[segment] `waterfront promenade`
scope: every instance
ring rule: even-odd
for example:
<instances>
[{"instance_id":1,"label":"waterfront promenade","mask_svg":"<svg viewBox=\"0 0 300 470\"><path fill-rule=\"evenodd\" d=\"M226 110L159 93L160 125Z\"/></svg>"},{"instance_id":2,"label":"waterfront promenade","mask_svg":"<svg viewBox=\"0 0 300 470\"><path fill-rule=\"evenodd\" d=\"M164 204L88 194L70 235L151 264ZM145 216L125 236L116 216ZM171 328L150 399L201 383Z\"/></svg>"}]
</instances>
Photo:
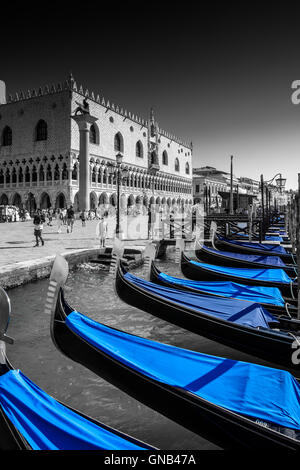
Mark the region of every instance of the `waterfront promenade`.
<instances>
[{"instance_id":1,"label":"waterfront promenade","mask_svg":"<svg viewBox=\"0 0 300 470\"><path fill-rule=\"evenodd\" d=\"M100 247L99 240L96 235L97 220L87 221L83 228L80 220L75 221L73 232L68 234L66 225L61 225L61 233L58 233L57 227L57 223L54 219L52 226L44 225L43 238L45 242L45 246L34 247L35 242L33 222L31 220L23 222L5 223L0 223L0 284L5 288L16 286L48 275L52 264L53 259L56 254L70 255L74 261L80 260L80 256L89 254L96 256ZM124 240L125 247L134 247L143 250L147 240ZM113 239L107 239L106 246L111 247L113 243Z\"/></svg>"}]
</instances>

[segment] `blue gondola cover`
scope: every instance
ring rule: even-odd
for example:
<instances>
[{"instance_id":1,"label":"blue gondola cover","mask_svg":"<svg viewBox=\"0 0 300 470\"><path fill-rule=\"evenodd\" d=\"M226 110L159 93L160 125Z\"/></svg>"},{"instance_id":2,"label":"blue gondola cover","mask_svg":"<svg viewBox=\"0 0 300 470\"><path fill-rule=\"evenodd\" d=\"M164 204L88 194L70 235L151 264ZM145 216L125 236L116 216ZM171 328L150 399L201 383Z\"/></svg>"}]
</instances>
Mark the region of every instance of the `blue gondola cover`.
<instances>
[{"instance_id":1,"label":"blue gondola cover","mask_svg":"<svg viewBox=\"0 0 300 470\"><path fill-rule=\"evenodd\" d=\"M213 294L255 302L281 306L286 305L279 289L274 287L256 286L249 286L228 281L217 281L213 282L205 281L195 281L186 279L182 279L170 276L164 273L159 273L158 277L164 281L174 284L174 288L178 285L188 286L194 289L206 292L209 294Z\"/></svg>"},{"instance_id":2,"label":"blue gondola cover","mask_svg":"<svg viewBox=\"0 0 300 470\"><path fill-rule=\"evenodd\" d=\"M286 273L283 269L263 268L243 268L229 267L213 265L205 263L200 263L194 260L190 260L191 263L197 266L200 266L210 271L235 277L247 279L254 279L258 281L265 281L275 283L280 283L289 284L292 280Z\"/></svg>"},{"instance_id":3,"label":"blue gondola cover","mask_svg":"<svg viewBox=\"0 0 300 470\"><path fill-rule=\"evenodd\" d=\"M235 323L256 328L259 327L269 328L269 323L277 323L278 321L265 309L259 303L251 302L246 302L236 299L210 297L196 293L184 291L163 286L144 280L129 273L125 273L125 278L145 291L156 295L163 299L185 307L191 308L200 312L206 315L211 316Z\"/></svg>"},{"instance_id":4,"label":"blue gondola cover","mask_svg":"<svg viewBox=\"0 0 300 470\"><path fill-rule=\"evenodd\" d=\"M146 376L157 381L186 390L199 397L226 409L243 415L293 429L300 430L300 387L297 381L289 372L249 363L212 356L164 344L118 331L88 318L78 312L74 311L67 318L67 325L73 331L95 347L116 360Z\"/></svg>"},{"instance_id":5,"label":"blue gondola cover","mask_svg":"<svg viewBox=\"0 0 300 470\"><path fill-rule=\"evenodd\" d=\"M256 243L245 242L241 241L234 240L230 240L224 237L218 236L219 239L230 243L239 246L255 249L281 254L285 254L287 253L284 247L280 245Z\"/></svg>"},{"instance_id":6,"label":"blue gondola cover","mask_svg":"<svg viewBox=\"0 0 300 470\"><path fill-rule=\"evenodd\" d=\"M47 394L18 370L12 370L0 376L0 404L5 414L34 450L143 450L138 445L95 424L59 403L52 397Z\"/></svg>"},{"instance_id":7,"label":"blue gondola cover","mask_svg":"<svg viewBox=\"0 0 300 470\"><path fill-rule=\"evenodd\" d=\"M201 248L205 251L225 256L231 258L249 262L259 263L263 265L268 265L280 267L286 267L285 263L282 261L280 257L276 256L270 256L250 254L244 254L217 250L207 246Z\"/></svg>"}]
</instances>

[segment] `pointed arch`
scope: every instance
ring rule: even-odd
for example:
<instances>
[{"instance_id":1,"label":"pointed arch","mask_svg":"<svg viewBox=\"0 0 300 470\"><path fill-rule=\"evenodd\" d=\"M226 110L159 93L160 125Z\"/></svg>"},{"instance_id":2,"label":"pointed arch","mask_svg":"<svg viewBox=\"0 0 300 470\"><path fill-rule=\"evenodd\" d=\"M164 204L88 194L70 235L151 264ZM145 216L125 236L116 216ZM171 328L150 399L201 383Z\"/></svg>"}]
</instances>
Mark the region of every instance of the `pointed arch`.
<instances>
[{"instance_id":1,"label":"pointed arch","mask_svg":"<svg viewBox=\"0 0 300 470\"><path fill-rule=\"evenodd\" d=\"M119 131L114 137L114 150L117 152L124 152L124 140L122 135Z\"/></svg>"},{"instance_id":2,"label":"pointed arch","mask_svg":"<svg viewBox=\"0 0 300 470\"><path fill-rule=\"evenodd\" d=\"M176 156L175 163L174 167L175 171L179 172L180 170L180 165L179 160Z\"/></svg>"},{"instance_id":3,"label":"pointed arch","mask_svg":"<svg viewBox=\"0 0 300 470\"><path fill-rule=\"evenodd\" d=\"M2 133L1 140L1 145L4 146L8 146L12 145L12 130L9 126L5 126Z\"/></svg>"},{"instance_id":4,"label":"pointed arch","mask_svg":"<svg viewBox=\"0 0 300 470\"><path fill-rule=\"evenodd\" d=\"M142 154L144 153L143 150L143 145L141 141L139 140L136 144L136 157L139 158L143 158L144 155Z\"/></svg>"},{"instance_id":5,"label":"pointed arch","mask_svg":"<svg viewBox=\"0 0 300 470\"><path fill-rule=\"evenodd\" d=\"M168 165L168 154L166 150L164 150L162 156L162 164L164 165Z\"/></svg>"},{"instance_id":6,"label":"pointed arch","mask_svg":"<svg viewBox=\"0 0 300 470\"><path fill-rule=\"evenodd\" d=\"M48 127L46 121L42 120L39 120L35 128L35 140L38 141L43 141L47 140L48 136Z\"/></svg>"},{"instance_id":7,"label":"pointed arch","mask_svg":"<svg viewBox=\"0 0 300 470\"><path fill-rule=\"evenodd\" d=\"M100 138L99 137L99 129L98 127L95 123L91 125L89 135L89 140L91 144L99 145Z\"/></svg>"}]
</instances>

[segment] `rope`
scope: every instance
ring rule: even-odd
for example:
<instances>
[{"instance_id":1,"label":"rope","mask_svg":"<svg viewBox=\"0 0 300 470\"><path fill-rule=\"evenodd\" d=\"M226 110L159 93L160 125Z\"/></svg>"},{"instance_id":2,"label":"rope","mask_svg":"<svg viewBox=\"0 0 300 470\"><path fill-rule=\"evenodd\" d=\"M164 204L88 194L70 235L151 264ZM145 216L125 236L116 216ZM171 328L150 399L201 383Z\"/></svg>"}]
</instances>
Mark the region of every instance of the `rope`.
<instances>
[{"instance_id":1,"label":"rope","mask_svg":"<svg viewBox=\"0 0 300 470\"><path fill-rule=\"evenodd\" d=\"M299 347L300 345L300 338L296 336L292 333L289 331L288 334L293 337L296 342Z\"/></svg>"},{"instance_id":2,"label":"rope","mask_svg":"<svg viewBox=\"0 0 300 470\"><path fill-rule=\"evenodd\" d=\"M293 291L293 280L291 280L290 283L290 289L293 300L295 300L295 297Z\"/></svg>"},{"instance_id":3,"label":"rope","mask_svg":"<svg viewBox=\"0 0 300 470\"><path fill-rule=\"evenodd\" d=\"M288 309L288 305L292 305L288 303L285 303L285 307L287 314L291 320L292 318L292 317Z\"/></svg>"}]
</instances>

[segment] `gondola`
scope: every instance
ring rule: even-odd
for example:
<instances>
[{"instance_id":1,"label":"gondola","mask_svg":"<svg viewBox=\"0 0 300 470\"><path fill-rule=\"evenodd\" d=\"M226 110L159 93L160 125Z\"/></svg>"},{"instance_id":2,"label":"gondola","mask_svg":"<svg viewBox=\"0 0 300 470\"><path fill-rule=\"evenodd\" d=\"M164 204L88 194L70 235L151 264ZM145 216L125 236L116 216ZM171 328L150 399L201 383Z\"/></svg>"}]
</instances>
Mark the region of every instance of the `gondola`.
<instances>
[{"instance_id":1,"label":"gondola","mask_svg":"<svg viewBox=\"0 0 300 470\"><path fill-rule=\"evenodd\" d=\"M300 367L291 361L291 349L297 333L300 337L300 321L283 317L275 317L259 304L255 302L248 302L227 298L219 298L162 286L147 281L127 272L124 266L120 264L117 271L116 280L116 289L120 298L127 303L171 323L217 342L249 354L292 369L299 369Z\"/></svg>"},{"instance_id":2,"label":"gondola","mask_svg":"<svg viewBox=\"0 0 300 470\"><path fill-rule=\"evenodd\" d=\"M146 444L101 423L89 417L54 399L35 384L19 370L13 368L5 353L5 342L14 342L5 334L8 323L10 307L9 298L2 288L0 288L0 450L7 450L142 450L155 449Z\"/></svg>"},{"instance_id":3,"label":"gondola","mask_svg":"<svg viewBox=\"0 0 300 470\"><path fill-rule=\"evenodd\" d=\"M190 279L201 281L216 281L225 280L248 285L254 285L270 287L277 287L285 297L291 297L296 299L298 294L296 281L288 276L282 269L242 268L220 266L204 263L191 259L182 252L181 261L181 269L184 276Z\"/></svg>"},{"instance_id":4,"label":"gondola","mask_svg":"<svg viewBox=\"0 0 300 470\"><path fill-rule=\"evenodd\" d=\"M282 269L289 275L293 277L297 276L297 265L288 265L284 263L280 257L274 256L269 256L253 255L242 253L236 253L219 250L203 245L195 250L196 256L200 261L211 264L215 264L221 266L256 268Z\"/></svg>"},{"instance_id":5,"label":"gondola","mask_svg":"<svg viewBox=\"0 0 300 470\"><path fill-rule=\"evenodd\" d=\"M242 253L255 254L263 256L277 256L281 258L285 263L290 264L296 264L294 256L290 253L286 251L285 247L284 247L279 244L264 244L255 242L253 243L242 241L234 240L230 240L226 238L216 234L215 242L216 248L221 250Z\"/></svg>"},{"instance_id":6,"label":"gondola","mask_svg":"<svg viewBox=\"0 0 300 470\"><path fill-rule=\"evenodd\" d=\"M284 299L281 294L278 288L258 286L249 286L228 281L196 281L174 277L161 272L157 267L153 261L151 265L150 278L151 282L168 287L184 290L217 297L233 298L241 300L259 303L271 313L277 315L286 315L292 317L297 317L297 306L291 302L297 302L293 299Z\"/></svg>"},{"instance_id":7,"label":"gondola","mask_svg":"<svg viewBox=\"0 0 300 470\"><path fill-rule=\"evenodd\" d=\"M56 294L52 297L51 324L51 334L56 347L71 359L83 365L143 403L183 426L226 449L247 448L264 448L296 450L300 448L300 387L298 382L289 372L258 365L211 356L153 341L130 334L94 321L71 308L64 299L63 290L64 281L52 274L50 279Z\"/></svg>"}]
</instances>

